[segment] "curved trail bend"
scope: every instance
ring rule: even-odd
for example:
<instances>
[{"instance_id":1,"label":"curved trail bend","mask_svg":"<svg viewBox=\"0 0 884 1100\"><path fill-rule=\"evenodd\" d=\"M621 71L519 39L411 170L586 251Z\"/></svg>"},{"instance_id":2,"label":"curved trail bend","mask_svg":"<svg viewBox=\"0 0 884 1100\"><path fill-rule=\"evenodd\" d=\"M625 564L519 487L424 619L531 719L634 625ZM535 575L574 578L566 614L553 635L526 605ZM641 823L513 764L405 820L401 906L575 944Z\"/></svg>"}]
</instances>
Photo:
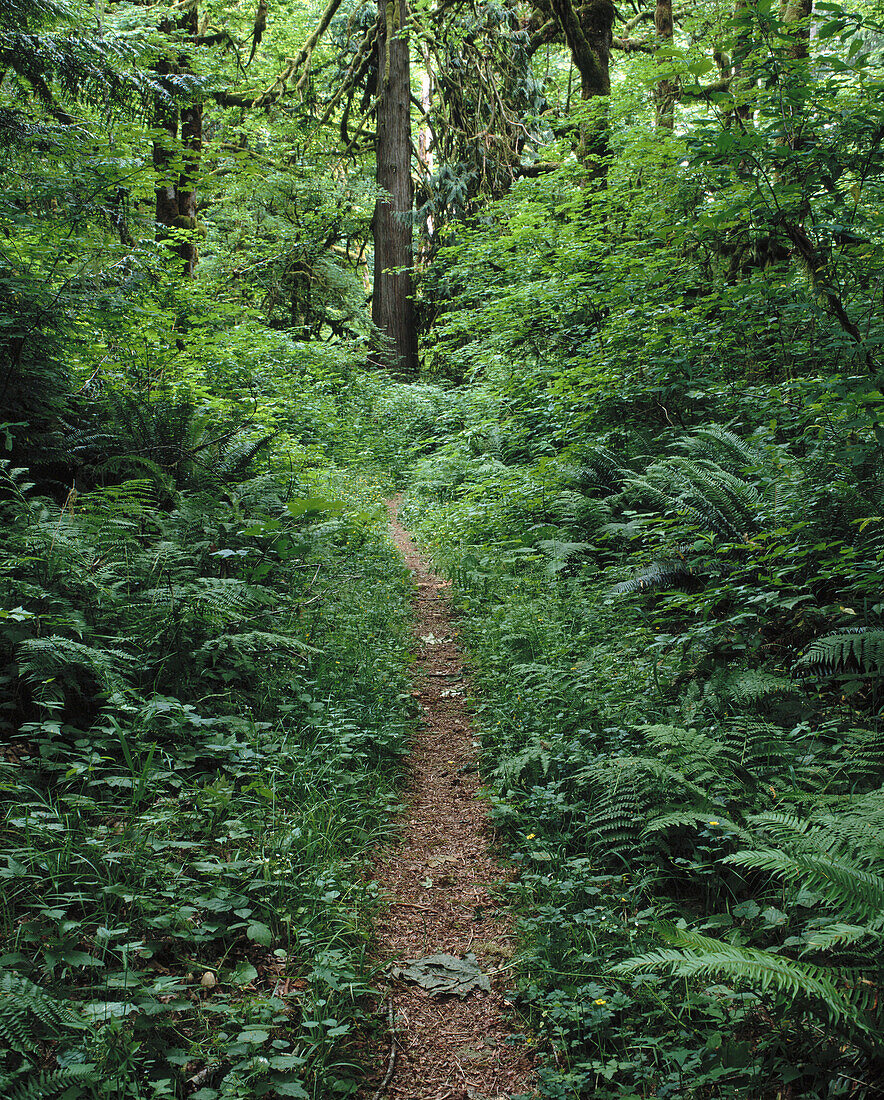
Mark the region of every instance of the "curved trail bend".
<instances>
[{"instance_id":1,"label":"curved trail bend","mask_svg":"<svg viewBox=\"0 0 884 1100\"><path fill-rule=\"evenodd\" d=\"M531 1092L531 1069L523 1038L515 1038L507 1019L511 1015L504 996L514 944L511 924L497 911L492 889L506 877L490 852L486 806L477 800L478 778L471 725L466 706L467 685L446 598L447 583L433 572L397 520L398 500L389 502L392 535L416 581L415 618L416 661L414 695L423 712L423 721L415 737L408 765L405 813L400 823L398 844L379 853L373 875L390 904L377 923L377 958L398 963L442 953L462 958L472 952L491 983L490 992L475 990L463 999L452 995L432 996L414 982L388 977L387 994L392 1004L396 1058L392 1075L381 1090L388 1051L380 1057L374 1083L364 1094L394 1100L501 1100Z\"/></svg>"}]
</instances>

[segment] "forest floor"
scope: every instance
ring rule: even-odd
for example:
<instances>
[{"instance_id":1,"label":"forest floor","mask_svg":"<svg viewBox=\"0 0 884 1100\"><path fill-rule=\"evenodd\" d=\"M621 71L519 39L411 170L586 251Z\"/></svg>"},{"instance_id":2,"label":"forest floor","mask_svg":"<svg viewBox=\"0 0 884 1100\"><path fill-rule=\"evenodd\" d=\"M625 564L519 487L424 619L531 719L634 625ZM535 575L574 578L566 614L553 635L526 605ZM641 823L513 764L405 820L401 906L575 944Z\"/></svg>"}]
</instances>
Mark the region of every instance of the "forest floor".
<instances>
[{"instance_id":1,"label":"forest floor","mask_svg":"<svg viewBox=\"0 0 884 1100\"><path fill-rule=\"evenodd\" d=\"M525 1037L517 1032L506 990L511 977L515 938L511 920L501 908L495 891L508 875L494 859L486 806L478 798L479 779L474 738L466 701L468 687L445 590L449 584L433 572L397 520L398 500L389 502L392 535L416 581L415 616L416 661L413 694L423 713L408 763L404 810L395 844L379 853L372 873L389 905L377 921L375 957L380 965L387 963L378 1009L392 1025L365 1097L389 1100L493 1100L531 1094L531 1061ZM434 993L423 986L449 974L468 987L474 965L478 966L477 987L463 995ZM416 960L422 960L407 976L400 973Z\"/></svg>"}]
</instances>

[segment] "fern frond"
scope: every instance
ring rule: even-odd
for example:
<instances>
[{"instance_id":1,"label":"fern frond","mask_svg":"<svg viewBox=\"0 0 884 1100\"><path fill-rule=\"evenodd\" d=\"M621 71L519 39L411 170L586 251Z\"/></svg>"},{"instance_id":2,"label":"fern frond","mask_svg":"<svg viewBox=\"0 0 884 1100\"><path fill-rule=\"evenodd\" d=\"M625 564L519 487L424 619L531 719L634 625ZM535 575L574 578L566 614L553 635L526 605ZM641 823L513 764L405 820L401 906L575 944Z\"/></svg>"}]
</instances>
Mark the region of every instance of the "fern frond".
<instances>
[{"instance_id":1,"label":"fern frond","mask_svg":"<svg viewBox=\"0 0 884 1100\"><path fill-rule=\"evenodd\" d=\"M810 819L799 817L794 814L775 811L770 811L763 813L750 815L748 822L757 829L762 830L776 842L788 844L795 842L797 838L805 837L812 826Z\"/></svg>"},{"instance_id":2,"label":"fern frond","mask_svg":"<svg viewBox=\"0 0 884 1100\"><path fill-rule=\"evenodd\" d=\"M873 731L860 731L860 737L846 751L852 773L859 771L876 777L884 775L884 731L877 730ZM882 797L881 814L884 815L884 797Z\"/></svg>"},{"instance_id":3,"label":"fern frond","mask_svg":"<svg viewBox=\"0 0 884 1100\"><path fill-rule=\"evenodd\" d=\"M269 432L258 436L237 435L230 441L222 451L213 472L216 479L225 482L241 478L252 461L274 438L276 433Z\"/></svg>"},{"instance_id":4,"label":"fern frond","mask_svg":"<svg viewBox=\"0 0 884 1100\"><path fill-rule=\"evenodd\" d=\"M814 814L813 821L823 835L836 837L842 846L862 857L866 863L878 866L884 865L884 787L859 796L853 795L846 796L844 810L826 811Z\"/></svg>"},{"instance_id":5,"label":"fern frond","mask_svg":"<svg viewBox=\"0 0 884 1100\"><path fill-rule=\"evenodd\" d=\"M581 768L572 775L574 782L603 780L606 786L615 790L621 782L635 775L643 775L675 785L682 791L693 793L701 798L705 798L706 790L694 783L680 771L653 757L637 756L626 756L613 758Z\"/></svg>"},{"instance_id":6,"label":"fern frond","mask_svg":"<svg viewBox=\"0 0 884 1100\"><path fill-rule=\"evenodd\" d=\"M729 674L716 684L716 688L723 699L731 699L743 706L758 702L772 695L793 692L797 689L791 679L757 669L749 669Z\"/></svg>"},{"instance_id":7,"label":"fern frond","mask_svg":"<svg viewBox=\"0 0 884 1100\"><path fill-rule=\"evenodd\" d=\"M714 811L710 808L698 808L691 810L679 811L657 815L648 822L643 831L647 835L663 832L668 829L682 826L707 825L714 821L716 826L728 833L734 834L744 841L750 841L754 839L753 834L717 810Z\"/></svg>"},{"instance_id":8,"label":"fern frond","mask_svg":"<svg viewBox=\"0 0 884 1100\"><path fill-rule=\"evenodd\" d=\"M633 476L626 479L623 487L627 490L631 490L638 496L645 499L664 513L673 507L673 498L671 494L665 491L656 484L653 479L656 472L666 468L656 464L648 468L645 476Z\"/></svg>"},{"instance_id":9,"label":"fern frond","mask_svg":"<svg viewBox=\"0 0 884 1100\"><path fill-rule=\"evenodd\" d=\"M634 857L649 849L650 845L642 843L645 824L653 811L662 803L669 800L673 790L693 796L691 801L708 802L706 791L682 772L651 756L627 756L601 759L576 771L569 779L577 786L581 801L588 803L590 810L583 825L588 842L594 851L617 854L629 850Z\"/></svg>"},{"instance_id":10,"label":"fern frond","mask_svg":"<svg viewBox=\"0 0 884 1100\"><path fill-rule=\"evenodd\" d=\"M769 465L768 457L763 450L756 445L745 440L731 431L718 425L713 425L707 428L696 429L693 434L682 442L683 448L690 453L722 463L729 463L733 469L748 468L755 469Z\"/></svg>"},{"instance_id":11,"label":"fern frond","mask_svg":"<svg viewBox=\"0 0 884 1100\"><path fill-rule=\"evenodd\" d=\"M94 1065L79 1064L52 1071L40 1071L24 1068L14 1073L0 1076L0 1093L8 1100L49 1100L63 1093L71 1096L71 1090L76 1089L73 1095L78 1096L83 1095L78 1087L98 1082L98 1075Z\"/></svg>"},{"instance_id":12,"label":"fern frond","mask_svg":"<svg viewBox=\"0 0 884 1100\"><path fill-rule=\"evenodd\" d=\"M542 775L547 776L551 762L551 755L548 748L544 747L543 739L539 735L528 743L521 751L505 755L494 772L507 786L519 782L536 783Z\"/></svg>"},{"instance_id":13,"label":"fern frond","mask_svg":"<svg viewBox=\"0 0 884 1100\"><path fill-rule=\"evenodd\" d=\"M219 635L203 644L195 653L205 656L216 657L221 653L233 651L242 654L285 652L302 656L306 653L316 653L320 651L297 638L279 633L262 631L252 631L239 634L227 633Z\"/></svg>"},{"instance_id":14,"label":"fern frond","mask_svg":"<svg viewBox=\"0 0 884 1100\"><path fill-rule=\"evenodd\" d=\"M600 447L581 451L580 458L582 463L577 472L576 481L581 490L587 493L600 490L606 495L618 492L631 473L613 454Z\"/></svg>"},{"instance_id":15,"label":"fern frond","mask_svg":"<svg viewBox=\"0 0 884 1100\"><path fill-rule=\"evenodd\" d=\"M615 585L611 590L614 595L621 595L660 589L687 588L694 587L698 582L698 577L694 574L692 566L684 559L661 559L637 571L631 578Z\"/></svg>"},{"instance_id":16,"label":"fern frond","mask_svg":"<svg viewBox=\"0 0 884 1100\"><path fill-rule=\"evenodd\" d=\"M822 897L829 905L851 917L870 922L880 921L884 913L884 877L858 867L854 861L847 857L798 851L788 852L768 848L757 850L742 850L725 857L723 861L758 870L764 870L788 880L798 880L804 886Z\"/></svg>"},{"instance_id":17,"label":"fern frond","mask_svg":"<svg viewBox=\"0 0 884 1100\"><path fill-rule=\"evenodd\" d=\"M796 667L825 675L833 675L841 672L852 671L863 673L881 673L884 668L884 628L857 627L852 629L835 632L814 640L796 663Z\"/></svg>"},{"instance_id":18,"label":"fern frond","mask_svg":"<svg viewBox=\"0 0 884 1100\"><path fill-rule=\"evenodd\" d=\"M858 925L841 922L834 922L823 927L815 929L807 935L806 941L809 948L824 951L848 946L877 933L867 925Z\"/></svg>"},{"instance_id":19,"label":"fern frond","mask_svg":"<svg viewBox=\"0 0 884 1100\"><path fill-rule=\"evenodd\" d=\"M22 677L28 681L44 696L50 683L58 677L76 670L87 670L94 675L103 689L109 692L119 691L125 686L124 669L133 665L133 657L121 649L100 649L57 635L52 635L44 638L28 639L20 643L17 649L18 666Z\"/></svg>"},{"instance_id":20,"label":"fern frond","mask_svg":"<svg viewBox=\"0 0 884 1100\"><path fill-rule=\"evenodd\" d=\"M671 461L684 481L684 485L678 497L679 506L686 509L700 524L717 533L741 540L746 529L757 529L761 504L761 496L754 486L711 462L676 458Z\"/></svg>"},{"instance_id":21,"label":"fern frond","mask_svg":"<svg viewBox=\"0 0 884 1100\"><path fill-rule=\"evenodd\" d=\"M40 986L21 975L8 971L0 971L0 1036L8 1048L22 1054L36 1051L40 1043L35 1036L34 1019L42 1023L49 1032L55 1034L60 1028L79 1027L83 1026L64 1004L47 994Z\"/></svg>"},{"instance_id":22,"label":"fern frond","mask_svg":"<svg viewBox=\"0 0 884 1100\"><path fill-rule=\"evenodd\" d=\"M882 1043L877 1022L869 1017L863 1009L852 1001L848 991L840 989L820 967L798 962L758 949L727 943L662 921L654 927L662 939L673 946L631 958L612 968L612 973L624 976L664 969L683 977L707 978L717 976L732 981L744 981L763 991L770 991L793 1000L799 997L808 999L815 1014L842 1030L859 1033L878 1049Z\"/></svg>"}]
</instances>

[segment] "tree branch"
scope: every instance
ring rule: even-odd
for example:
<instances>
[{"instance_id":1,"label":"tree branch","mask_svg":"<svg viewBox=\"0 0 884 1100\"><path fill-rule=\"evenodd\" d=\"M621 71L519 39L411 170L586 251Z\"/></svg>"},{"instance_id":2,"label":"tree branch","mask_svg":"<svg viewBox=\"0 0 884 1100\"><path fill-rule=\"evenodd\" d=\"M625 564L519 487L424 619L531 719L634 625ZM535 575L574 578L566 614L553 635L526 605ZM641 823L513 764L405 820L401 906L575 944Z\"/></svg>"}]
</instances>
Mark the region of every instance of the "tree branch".
<instances>
[{"instance_id":1,"label":"tree branch","mask_svg":"<svg viewBox=\"0 0 884 1100\"><path fill-rule=\"evenodd\" d=\"M311 55L341 5L342 0L329 0L316 28L300 49L295 57L289 60L282 72L276 77L272 85L263 92L253 96L227 93L223 92L214 93L213 97L220 106L253 108L265 106L282 98L289 90L289 82Z\"/></svg>"}]
</instances>

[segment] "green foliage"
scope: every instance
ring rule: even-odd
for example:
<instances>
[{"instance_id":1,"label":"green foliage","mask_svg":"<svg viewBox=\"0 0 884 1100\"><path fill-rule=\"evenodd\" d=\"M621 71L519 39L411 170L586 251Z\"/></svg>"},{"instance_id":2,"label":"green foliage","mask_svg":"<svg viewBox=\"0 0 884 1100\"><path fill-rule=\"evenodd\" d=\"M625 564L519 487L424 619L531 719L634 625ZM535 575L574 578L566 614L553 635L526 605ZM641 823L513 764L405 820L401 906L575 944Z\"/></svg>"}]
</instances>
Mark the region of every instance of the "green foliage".
<instances>
[{"instance_id":1,"label":"green foliage","mask_svg":"<svg viewBox=\"0 0 884 1100\"><path fill-rule=\"evenodd\" d=\"M341 156L329 147L342 76L360 55L347 114L372 110L374 56L357 54L374 14L354 11L317 45L293 95L250 109L311 31L307 12L278 11L249 52L253 11L205 7L194 32L182 7L13 0L2 8L0 103L0 406L0 785L3 789L0 1018L10 1040L0 1090L13 1096L352 1095L374 890L363 878L363 851L386 832L406 730L404 578L378 532L378 489L412 485L406 511L452 575L473 660L485 779L497 827L520 873L510 888L523 913L522 999L538 1042L542 1090L551 1097L846 1097L880 1079L881 782L884 770L880 691L884 485L881 456L882 60L870 11L824 6L810 36L775 4L686 10L668 46L627 51L614 67L608 118L612 157L602 189L572 149L587 113L571 104L570 58L542 25L495 5L415 11L415 29L434 69L429 115L435 164L422 164L418 219L428 231L419 290L429 382L405 387L364 371L370 223L377 194L359 139ZM157 198L195 184L200 254L194 280L181 277L186 231L156 226ZM651 109L661 78L679 87L676 126L654 126ZM202 112L202 145L186 138L181 111Z\"/></svg>"},{"instance_id":2,"label":"green foliage","mask_svg":"<svg viewBox=\"0 0 884 1100\"><path fill-rule=\"evenodd\" d=\"M850 669L865 673L879 673L884 667L884 630L877 628L859 628L848 631L835 632L814 640L797 662L798 667L826 674L840 673Z\"/></svg>"},{"instance_id":3,"label":"green foliage","mask_svg":"<svg viewBox=\"0 0 884 1100\"><path fill-rule=\"evenodd\" d=\"M83 1095L83 1089L96 1082L95 1066L84 1063L49 1071L39 1068L42 1043L63 1041L67 1033L85 1028L85 1022L73 1014L69 1006L23 976L4 970L0 974L0 1034L5 1050L0 1069L0 1088L12 1100L38 1100L59 1095Z\"/></svg>"},{"instance_id":4,"label":"green foliage","mask_svg":"<svg viewBox=\"0 0 884 1100\"><path fill-rule=\"evenodd\" d=\"M501 413L508 406L474 392L461 400L482 431L466 428L416 467L407 511L454 577L466 618L461 630L477 665L474 684L495 821L520 869L515 895L526 936L522 996L550 1056L540 1071L546 1094L641 1094L662 1086L678 1097L714 1085L762 1098L790 1079L815 1096L831 1079L873 1081L879 1069L878 1022L870 992L876 987L880 931L880 845L873 846L882 764L874 678L862 680L856 663L838 665L838 690L789 673L828 624L855 624L857 604L874 620L880 610L855 563L864 558L879 488L875 468L837 464L840 437L776 441L760 430L748 439L716 423L677 437L667 430L642 455L611 452L610 436L574 445L527 462L516 444L523 426ZM547 547L578 542L584 544L563 569L549 569ZM668 928L674 938L663 951L653 941Z\"/></svg>"},{"instance_id":5,"label":"green foliage","mask_svg":"<svg viewBox=\"0 0 884 1100\"><path fill-rule=\"evenodd\" d=\"M255 447L186 401L150 400L140 409L127 397L127 424L141 426L142 455L120 452L124 470L149 457L148 477L71 494L61 505L38 495L21 470L6 469L10 489L0 508L5 537L0 573L0 650L4 867L0 930L7 975L0 1006L10 1047L28 1057L2 1066L9 1095L103 1097L156 1087L173 1094L197 1073L204 1094L327 1096L329 1090L352 1092L357 1063L349 1050L368 980L368 918L378 898L360 872L365 848L386 834L407 727L405 576L377 530L375 488L326 464L294 477L277 466L253 478L243 468ZM47 1030L39 1065L32 1056L35 1021ZM124 439L119 420L107 423L104 438ZM56 1000L40 993L45 982L65 991Z\"/></svg>"},{"instance_id":6,"label":"green foliage","mask_svg":"<svg viewBox=\"0 0 884 1100\"><path fill-rule=\"evenodd\" d=\"M814 1003L813 1011L846 1034L853 1036L858 1032L875 1047L879 1033L877 1023L852 1004L835 982L829 979L821 969L808 964L795 963L772 953L721 941L686 930L661 924L656 929L665 941L674 945L674 949L652 952L620 964L615 969L615 973L623 975L669 967L679 976L691 978L723 976L732 981L743 982L763 991L773 991L779 996L793 1002L797 997L810 998Z\"/></svg>"}]
</instances>

